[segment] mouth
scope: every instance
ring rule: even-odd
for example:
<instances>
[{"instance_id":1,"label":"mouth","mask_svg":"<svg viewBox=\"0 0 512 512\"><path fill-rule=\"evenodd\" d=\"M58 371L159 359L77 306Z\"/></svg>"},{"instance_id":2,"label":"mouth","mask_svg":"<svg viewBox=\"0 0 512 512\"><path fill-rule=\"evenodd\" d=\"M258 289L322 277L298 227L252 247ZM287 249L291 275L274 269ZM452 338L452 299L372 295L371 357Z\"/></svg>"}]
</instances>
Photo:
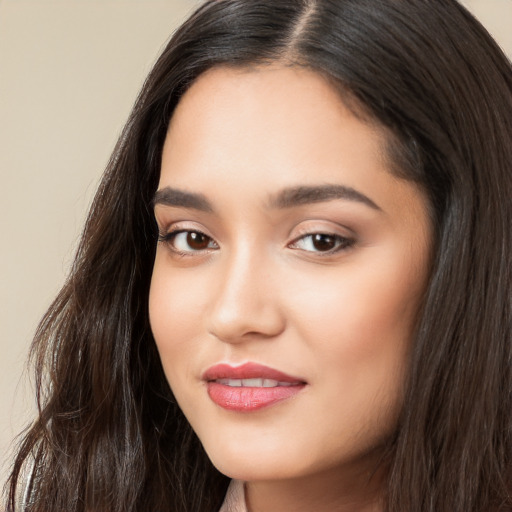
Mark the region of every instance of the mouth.
<instances>
[{"instance_id":1,"label":"mouth","mask_svg":"<svg viewBox=\"0 0 512 512\"><path fill-rule=\"evenodd\" d=\"M295 385L294 383L288 382L281 382L276 380L270 379L259 378L243 379L229 379L216 379L214 382L228 386L233 387L260 387L270 388L282 386L286 387Z\"/></svg>"},{"instance_id":2,"label":"mouth","mask_svg":"<svg viewBox=\"0 0 512 512\"><path fill-rule=\"evenodd\" d=\"M216 365L208 369L203 375L203 379L206 383L209 397L216 404L226 410L241 412L250 412L265 408L293 397L299 393L307 384L303 379L289 375L266 366L254 363L247 363L240 366L232 366L225 364Z\"/></svg>"}]
</instances>

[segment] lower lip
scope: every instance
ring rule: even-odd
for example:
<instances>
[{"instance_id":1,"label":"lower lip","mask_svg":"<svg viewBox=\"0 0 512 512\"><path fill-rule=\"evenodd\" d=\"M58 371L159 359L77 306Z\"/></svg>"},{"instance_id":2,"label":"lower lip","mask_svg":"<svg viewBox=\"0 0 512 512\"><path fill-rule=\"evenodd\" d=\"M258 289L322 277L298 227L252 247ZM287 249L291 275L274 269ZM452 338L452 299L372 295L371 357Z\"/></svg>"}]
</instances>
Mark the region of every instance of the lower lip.
<instances>
[{"instance_id":1,"label":"lower lip","mask_svg":"<svg viewBox=\"0 0 512 512\"><path fill-rule=\"evenodd\" d=\"M212 401L221 407L230 411L249 412L258 410L288 399L298 394L305 386L305 384L300 384L288 386L264 387L233 387L211 381L207 383L208 394Z\"/></svg>"}]
</instances>

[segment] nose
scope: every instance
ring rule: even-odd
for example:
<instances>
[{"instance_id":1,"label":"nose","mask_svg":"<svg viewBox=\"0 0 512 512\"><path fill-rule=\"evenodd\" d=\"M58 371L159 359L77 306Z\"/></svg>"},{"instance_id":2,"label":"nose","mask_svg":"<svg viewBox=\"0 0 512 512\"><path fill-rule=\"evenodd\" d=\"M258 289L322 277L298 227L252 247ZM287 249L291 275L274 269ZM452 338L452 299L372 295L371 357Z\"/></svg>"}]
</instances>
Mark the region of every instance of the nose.
<instances>
[{"instance_id":1,"label":"nose","mask_svg":"<svg viewBox=\"0 0 512 512\"><path fill-rule=\"evenodd\" d=\"M281 309L277 287L279 283L279 277L277 272L273 272L271 266L246 246L223 262L217 278L218 287L212 295L208 321L210 333L220 340L229 343L237 343L257 339L269 339L277 336L285 329L285 318Z\"/></svg>"}]
</instances>

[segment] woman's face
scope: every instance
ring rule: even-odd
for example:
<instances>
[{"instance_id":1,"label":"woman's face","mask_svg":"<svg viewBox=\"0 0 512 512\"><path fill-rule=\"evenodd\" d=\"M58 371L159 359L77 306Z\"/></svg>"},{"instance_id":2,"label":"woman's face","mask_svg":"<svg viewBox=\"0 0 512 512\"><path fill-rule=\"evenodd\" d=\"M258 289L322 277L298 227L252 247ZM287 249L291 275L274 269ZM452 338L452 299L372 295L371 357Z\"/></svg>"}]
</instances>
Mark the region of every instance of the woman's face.
<instances>
[{"instance_id":1,"label":"woman's face","mask_svg":"<svg viewBox=\"0 0 512 512\"><path fill-rule=\"evenodd\" d=\"M320 76L308 70L274 65L246 70L216 68L202 75L182 98L172 119L164 146L160 181L155 200L155 213L161 235L156 254L150 294L150 321L166 376L178 403L219 471L242 480L288 479L349 468L383 445L393 431L402 402L405 373L415 322L428 277L431 231L424 194L413 184L392 175L385 151L386 139L383 130L354 116L341 101L338 93Z\"/></svg>"}]
</instances>

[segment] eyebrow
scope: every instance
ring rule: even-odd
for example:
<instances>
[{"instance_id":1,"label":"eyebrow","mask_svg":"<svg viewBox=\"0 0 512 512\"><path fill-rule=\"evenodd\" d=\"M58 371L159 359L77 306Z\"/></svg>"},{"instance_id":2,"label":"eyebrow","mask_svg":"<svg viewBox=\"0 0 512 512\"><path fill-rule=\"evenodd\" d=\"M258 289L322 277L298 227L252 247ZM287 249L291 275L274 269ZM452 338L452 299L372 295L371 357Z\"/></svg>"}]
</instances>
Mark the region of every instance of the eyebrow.
<instances>
[{"instance_id":1,"label":"eyebrow","mask_svg":"<svg viewBox=\"0 0 512 512\"><path fill-rule=\"evenodd\" d=\"M211 204L203 194L189 192L169 187L164 188L156 191L152 202L153 206L160 204L167 206L176 207L189 208L194 209L208 213L212 213L214 211Z\"/></svg>"},{"instance_id":2,"label":"eyebrow","mask_svg":"<svg viewBox=\"0 0 512 512\"><path fill-rule=\"evenodd\" d=\"M337 200L345 200L358 202L377 210L381 211L381 208L371 199L362 193L350 187L339 185L327 184L316 186L300 186L287 188L280 192L275 196L271 198L270 205L275 208L282 209L294 207L309 204Z\"/></svg>"},{"instance_id":3,"label":"eyebrow","mask_svg":"<svg viewBox=\"0 0 512 512\"><path fill-rule=\"evenodd\" d=\"M284 209L303 205L336 200L345 200L358 202L381 212L381 208L377 204L364 194L350 187L340 185L326 184L328 185L306 186L301 186L286 188L271 198L269 203L271 208ZM208 213L213 213L214 209L209 201L203 194L186 191L169 187L166 187L156 192L152 202L153 206L160 204L167 206L176 207L189 208Z\"/></svg>"}]
</instances>

